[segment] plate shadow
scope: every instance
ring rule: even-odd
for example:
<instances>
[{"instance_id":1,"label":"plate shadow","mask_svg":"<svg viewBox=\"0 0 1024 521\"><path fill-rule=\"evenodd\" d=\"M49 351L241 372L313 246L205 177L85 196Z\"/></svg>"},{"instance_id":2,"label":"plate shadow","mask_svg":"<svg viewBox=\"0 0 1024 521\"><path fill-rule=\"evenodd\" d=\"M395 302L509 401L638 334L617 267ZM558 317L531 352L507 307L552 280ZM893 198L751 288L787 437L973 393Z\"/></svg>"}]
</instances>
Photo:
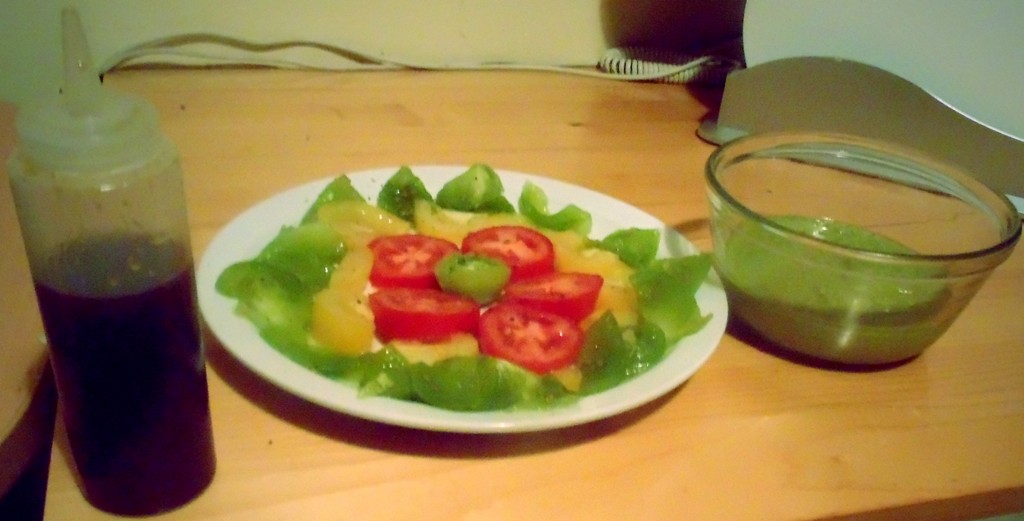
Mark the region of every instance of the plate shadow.
<instances>
[{"instance_id":1,"label":"plate shadow","mask_svg":"<svg viewBox=\"0 0 1024 521\"><path fill-rule=\"evenodd\" d=\"M611 417L575 426L525 433L489 433L479 434L432 431L392 425L359 418L316 404L278 387L247 368L239 361L204 327L208 365L227 385L264 411L304 430L341 442L384 451L431 457L482 459L527 455L551 451L586 443L611 435L636 423L660 408L678 392L678 388L657 399L633 409Z\"/></svg>"}]
</instances>

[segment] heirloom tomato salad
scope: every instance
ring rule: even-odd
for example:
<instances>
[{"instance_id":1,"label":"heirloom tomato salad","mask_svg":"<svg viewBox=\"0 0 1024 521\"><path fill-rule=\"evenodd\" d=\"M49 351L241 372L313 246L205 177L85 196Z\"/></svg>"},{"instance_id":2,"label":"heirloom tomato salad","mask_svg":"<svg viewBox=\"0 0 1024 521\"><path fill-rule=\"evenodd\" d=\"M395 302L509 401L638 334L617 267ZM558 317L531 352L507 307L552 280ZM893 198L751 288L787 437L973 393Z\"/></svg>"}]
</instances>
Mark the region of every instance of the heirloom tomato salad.
<instances>
[{"instance_id":1,"label":"heirloom tomato salad","mask_svg":"<svg viewBox=\"0 0 1024 521\"><path fill-rule=\"evenodd\" d=\"M237 302L235 311L253 324L267 343L307 369L357 385L361 396L380 396L418 402L449 410L472 411L552 407L613 387L657 364L680 339L701 329L711 317L702 314L693 295L709 273L710 261L705 254L657 259L661 236L657 229L624 228L599 239L590 236L591 214L572 204L551 212L543 189L527 181L514 205L507 197L499 175L487 165L477 163L448 181L433 195L410 168L402 167L384 183L374 205L342 175L328 184L298 223L284 227L255 257L231 265L218 276L215 290Z\"/></svg>"}]
</instances>

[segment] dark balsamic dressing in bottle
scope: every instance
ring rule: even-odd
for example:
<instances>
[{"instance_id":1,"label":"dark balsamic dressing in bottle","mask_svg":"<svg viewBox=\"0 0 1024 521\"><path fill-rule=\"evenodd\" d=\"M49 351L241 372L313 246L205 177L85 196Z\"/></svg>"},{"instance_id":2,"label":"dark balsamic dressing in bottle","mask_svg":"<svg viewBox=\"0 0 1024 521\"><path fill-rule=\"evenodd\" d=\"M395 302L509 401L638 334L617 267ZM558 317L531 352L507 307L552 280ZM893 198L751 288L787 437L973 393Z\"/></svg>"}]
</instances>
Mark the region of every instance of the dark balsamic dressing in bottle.
<instances>
[{"instance_id":1,"label":"dark balsamic dressing in bottle","mask_svg":"<svg viewBox=\"0 0 1024 521\"><path fill-rule=\"evenodd\" d=\"M8 162L12 190L41 311L63 419L84 495L97 508L120 515L149 515L180 507L204 491L213 479L215 463L203 348L181 168L175 146L161 133L155 108L143 99L109 90L101 85L89 57L81 22L73 9L62 12L65 80L60 96L21 109L15 122L20 142Z\"/></svg>"}]
</instances>

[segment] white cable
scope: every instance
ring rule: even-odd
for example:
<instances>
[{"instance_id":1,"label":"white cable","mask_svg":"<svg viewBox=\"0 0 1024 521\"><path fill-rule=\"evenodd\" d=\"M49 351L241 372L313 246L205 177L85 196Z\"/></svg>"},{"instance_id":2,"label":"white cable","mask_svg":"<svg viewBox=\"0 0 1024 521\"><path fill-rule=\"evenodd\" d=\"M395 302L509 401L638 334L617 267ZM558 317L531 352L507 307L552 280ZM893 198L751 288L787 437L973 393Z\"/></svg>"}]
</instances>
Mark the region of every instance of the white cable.
<instances>
[{"instance_id":1,"label":"white cable","mask_svg":"<svg viewBox=\"0 0 1024 521\"><path fill-rule=\"evenodd\" d=\"M526 70L552 72L624 81L658 81L676 83L688 83L692 81L720 81L729 72L739 66L734 60L713 55L681 55L635 48L610 48L598 65L598 70L565 66L511 63L481 63L459 64L413 62L372 55L346 48L306 42L260 44L212 35L183 35L148 42L126 50L111 57L99 68L103 73L115 68L141 63L145 59L164 57L193 60L207 64L252 65L291 69L320 70L383 70L406 69L433 70ZM301 47L317 49L347 60L344 66L316 65L294 59L269 57L264 54L274 50ZM208 50L186 49L181 46L196 43L208 44L245 51L245 56L216 53Z\"/></svg>"},{"instance_id":2,"label":"white cable","mask_svg":"<svg viewBox=\"0 0 1024 521\"><path fill-rule=\"evenodd\" d=\"M365 63L353 62L343 67L316 66L285 58L275 58L257 55L247 55L243 58L227 54L218 54L213 52L190 49L183 49L176 47L154 47L142 49L133 49L118 56L110 61L111 64L102 69L105 72L113 69L158 61L163 57L194 60L198 63L208 64L249 65L288 69L342 70L347 69L396 69L405 67L398 65L390 65L382 63Z\"/></svg>"}]
</instances>

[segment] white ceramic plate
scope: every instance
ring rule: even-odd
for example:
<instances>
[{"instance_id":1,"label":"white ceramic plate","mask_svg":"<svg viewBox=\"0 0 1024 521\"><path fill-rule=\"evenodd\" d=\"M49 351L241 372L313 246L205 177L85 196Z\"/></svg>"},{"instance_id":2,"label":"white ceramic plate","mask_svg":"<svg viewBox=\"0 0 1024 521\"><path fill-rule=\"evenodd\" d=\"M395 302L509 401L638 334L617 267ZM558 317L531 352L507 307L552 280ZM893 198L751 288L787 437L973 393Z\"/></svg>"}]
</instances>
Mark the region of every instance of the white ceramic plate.
<instances>
[{"instance_id":1,"label":"white ceramic plate","mask_svg":"<svg viewBox=\"0 0 1024 521\"><path fill-rule=\"evenodd\" d=\"M360 398L354 386L322 376L292 361L264 342L252 324L234 313L235 301L216 293L215 282L220 273L231 264L254 257L277 233L282 225L295 225L330 179L324 179L288 190L251 207L228 224L211 242L197 270L199 304L207 324L229 352L255 373L289 392L330 409L361 418L395 425L438 431L480 433L525 432L572 426L612 416L647 403L674 389L694 374L714 351L724 333L728 311L725 295L713 273L698 291L696 297L702 312L713 316L703 329L679 342L662 361L642 375L604 392L585 397L568 406L537 411L457 412L389 398ZM628 227L655 228L663 230L660 257L689 255L697 252L696 248L678 233L643 211L603 194L548 178L507 171L498 171L506 190L506 196L515 204L524 183L530 181L542 188L548 197L550 210L555 211L569 204L576 204L590 212L593 218L592 237L600 238L615 230ZM372 200L398 168L386 168L348 174L355 188ZM436 193L445 182L466 170L464 166L413 166L413 170L431 193Z\"/></svg>"}]
</instances>

